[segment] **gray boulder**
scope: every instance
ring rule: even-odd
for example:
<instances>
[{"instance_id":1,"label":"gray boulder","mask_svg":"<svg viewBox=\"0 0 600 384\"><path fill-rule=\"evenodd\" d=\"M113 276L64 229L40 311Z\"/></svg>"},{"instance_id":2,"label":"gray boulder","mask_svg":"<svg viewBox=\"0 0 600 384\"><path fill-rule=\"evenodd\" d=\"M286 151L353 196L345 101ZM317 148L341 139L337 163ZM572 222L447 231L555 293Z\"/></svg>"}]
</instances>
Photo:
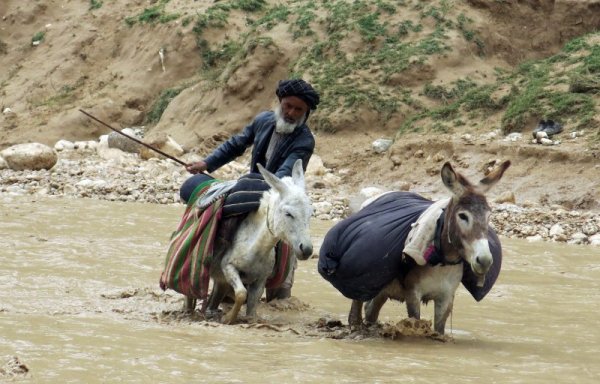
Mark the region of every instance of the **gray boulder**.
<instances>
[{"instance_id":1,"label":"gray boulder","mask_svg":"<svg viewBox=\"0 0 600 384\"><path fill-rule=\"evenodd\" d=\"M116 132L111 132L108 136L108 148L114 148L119 149L125 152L132 153L139 153L142 146L136 142ZM120 131L125 135L141 140L143 135L130 128L125 128Z\"/></svg>"}]
</instances>

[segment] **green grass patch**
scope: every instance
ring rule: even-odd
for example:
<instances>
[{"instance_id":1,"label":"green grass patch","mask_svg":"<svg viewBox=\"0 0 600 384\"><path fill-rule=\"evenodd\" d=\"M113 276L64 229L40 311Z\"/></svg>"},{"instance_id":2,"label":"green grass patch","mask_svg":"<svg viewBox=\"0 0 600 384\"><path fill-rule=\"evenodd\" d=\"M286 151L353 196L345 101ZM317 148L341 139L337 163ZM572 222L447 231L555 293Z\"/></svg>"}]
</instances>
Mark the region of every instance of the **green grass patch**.
<instances>
[{"instance_id":1,"label":"green grass patch","mask_svg":"<svg viewBox=\"0 0 600 384\"><path fill-rule=\"evenodd\" d=\"M589 44L588 44L585 36L581 36L572 40L565 44L565 45L562 50L563 52L568 53L574 53L579 51L585 49L589 48Z\"/></svg>"},{"instance_id":2,"label":"green grass patch","mask_svg":"<svg viewBox=\"0 0 600 384\"><path fill-rule=\"evenodd\" d=\"M569 81L569 91L575 93L591 93L600 94L600 79L597 75L589 74L582 74L578 73L570 76Z\"/></svg>"},{"instance_id":3,"label":"green grass patch","mask_svg":"<svg viewBox=\"0 0 600 384\"><path fill-rule=\"evenodd\" d=\"M45 32L41 31L34 34L31 40L32 43L36 43L36 42L40 43L44 40L45 36Z\"/></svg>"},{"instance_id":4,"label":"green grass patch","mask_svg":"<svg viewBox=\"0 0 600 384\"><path fill-rule=\"evenodd\" d=\"M473 22L472 20L461 13L457 18L457 27L461 32L463 36L467 41L475 43L477 50L479 56L485 56L485 45L483 41L478 37L475 31L470 28L470 26Z\"/></svg>"},{"instance_id":5,"label":"green grass patch","mask_svg":"<svg viewBox=\"0 0 600 384\"><path fill-rule=\"evenodd\" d=\"M145 119L148 124L156 123L161 119L162 115L172 100L183 91L186 87L177 87L163 90L160 94L157 99L153 104L150 111L147 115Z\"/></svg>"},{"instance_id":6,"label":"green grass patch","mask_svg":"<svg viewBox=\"0 0 600 384\"><path fill-rule=\"evenodd\" d=\"M205 75L205 79L216 80L223 82L227 81L229 75L235 71L241 64L244 59L254 52L257 47L270 47L273 43L272 39L267 37L255 37L248 35L244 35L241 41L229 40L211 50L209 43L205 40L201 40L201 45L200 49L204 64L204 69L209 70Z\"/></svg>"},{"instance_id":7,"label":"green grass patch","mask_svg":"<svg viewBox=\"0 0 600 384\"><path fill-rule=\"evenodd\" d=\"M263 10L267 4L265 0L238 0L232 2L232 7L248 12L257 12Z\"/></svg>"},{"instance_id":8,"label":"green grass patch","mask_svg":"<svg viewBox=\"0 0 600 384\"><path fill-rule=\"evenodd\" d=\"M205 68L209 68L226 63L232 59L241 48L241 46L238 42L234 41L228 41L219 46L215 49L211 49L210 44L205 40L199 40L199 46L204 65Z\"/></svg>"},{"instance_id":9,"label":"green grass patch","mask_svg":"<svg viewBox=\"0 0 600 384\"><path fill-rule=\"evenodd\" d=\"M504 133L522 130L527 119L533 116L550 118L561 122L569 121L577 127L584 127L593 119L596 108L596 103L592 95L580 93L583 90L594 94L594 75L586 77L595 70L600 50L595 52L594 48L587 45L584 40L577 38L567 44L562 53L558 54L561 61L572 62L571 58L564 56L564 52L578 52L580 58L576 59L582 65L576 68L569 73L563 74L572 81L568 91L564 92L549 90L548 86L557 83L551 70L557 59L553 57L535 62L528 62L521 65L513 77L513 89L507 98L508 103L502 119L502 126ZM573 79L578 79L586 84L579 83L577 87L573 87ZM582 49L588 49L589 55L580 55Z\"/></svg>"},{"instance_id":10,"label":"green grass patch","mask_svg":"<svg viewBox=\"0 0 600 384\"><path fill-rule=\"evenodd\" d=\"M181 23L183 27L187 27L193 21L194 17L192 16L187 16L183 18Z\"/></svg>"},{"instance_id":11,"label":"green grass patch","mask_svg":"<svg viewBox=\"0 0 600 384\"><path fill-rule=\"evenodd\" d=\"M397 36L399 37L403 37L407 36L410 32L419 32L423 29L422 25L418 24L415 25L411 20L404 20L398 24L397 32Z\"/></svg>"},{"instance_id":12,"label":"green grass patch","mask_svg":"<svg viewBox=\"0 0 600 384\"><path fill-rule=\"evenodd\" d=\"M428 84L423 88L423 95L439 102L443 105L423 111L419 111L410 116L398 130L398 134L425 128L420 122L424 122L431 131L440 131L443 127L436 123L454 119L462 122L464 118L475 119L478 115L501 112L501 125L503 133L522 132L533 118L549 118L576 128L595 129L594 140L600 141L600 128L594 125L594 118L597 114L596 106L600 89L600 46L588 44L588 37L575 39L567 44L557 55L542 60L523 62L513 72L497 71L497 79L495 83L483 85L477 85L467 80L457 82L451 87ZM508 93L498 99L493 97L494 92L500 89L511 89ZM570 84L567 91L559 90L558 84Z\"/></svg>"},{"instance_id":13,"label":"green grass patch","mask_svg":"<svg viewBox=\"0 0 600 384\"><path fill-rule=\"evenodd\" d=\"M504 100L498 103L491 98L491 94L495 89L495 85L491 85L477 86L472 83L462 80L462 84L468 84L469 86L459 91L460 87L448 89L438 86L426 86L423 93L430 98L439 100L445 104L429 109L414 116L408 123L413 124L417 121L428 118L434 122L441 121L460 120L464 112L471 112L470 118L477 116L473 112L494 111L502 108ZM400 128L400 131L408 131L407 126Z\"/></svg>"},{"instance_id":14,"label":"green grass patch","mask_svg":"<svg viewBox=\"0 0 600 384\"><path fill-rule=\"evenodd\" d=\"M331 121L328 117L323 115L319 115L313 116L311 114L311 120L310 124L312 129L316 132L322 132L330 134L334 134L337 130Z\"/></svg>"},{"instance_id":15,"label":"green grass patch","mask_svg":"<svg viewBox=\"0 0 600 384\"><path fill-rule=\"evenodd\" d=\"M302 36L310 36L314 34L314 32L311 28L311 23L316 19L316 15L314 12L315 7L314 3L308 3L303 7L299 9L299 12L295 12L297 15L295 22L290 25L290 29L292 32L294 40Z\"/></svg>"},{"instance_id":16,"label":"green grass patch","mask_svg":"<svg viewBox=\"0 0 600 384\"><path fill-rule=\"evenodd\" d=\"M95 10L101 8L103 4L103 2L99 0L90 0L90 5L89 10Z\"/></svg>"},{"instance_id":17,"label":"green grass patch","mask_svg":"<svg viewBox=\"0 0 600 384\"><path fill-rule=\"evenodd\" d=\"M493 111L502 109L506 103L506 99L499 100L498 102L492 99L492 93L497 89L495 85L484 85L468 91L460 101L466 111L482 110L487 111Z\"/></svg>"},{"instance_id":18,"label":"green grass patch","mask_svg":"<svg viewBox=\"0 0 600 384\"><path fill-rule=\"evenodd\" d=\"M387 28L386 23L381 23L379 20L379 13L375 12L363 16L358 19L357 22L358 29L363 38L367 42L372 42L378 37L387 35Z\"/></svg>"},{"instance_id":19,"label":"green grass patch","mask_svg":"<svg viewBox=\"0 0 600 384\"><path fill-rule=\"evenodd\" d=\"M57 91L55 95L46 98L42 100L36 101L31 101L31 104L36 107L42 107L54 108L61 107L70 103L76 101L76 96L74 92L79 84L75 84L74 86L68 85L64 85Z\"/></svg>"},{"instance_id":20,"label":"green grass patch","mask_svg":"<svg viewBox=\"0 0 600 384\"><path fill-rule=\"evenodd\" d=\"M521 131L529 117L534 116L539 116L542 114L540 102L545 93L545 85L549 82L550 67L543 61L538 63L532 62L526 62L519 66L516 78L516 85L514 83L508 98L509 100L506 110L502 119L502 129L504 134Z\"/></svg>"},{"instance_id":21,"label":"green grass patch","mask_svg":"<svg viewBox=\"0 0 600 384\"><path fill-rule=\"evenodd\" d=\"M437 121L432 124L431 128L432 132L437 133L443 134L447 134L452 132L452 128L446 124L445 124L441 122Z\"/></svg>"},{"instance_id":22,"label":"green grass patch","mask_svg":"<svg viewBox=\"0 0 600 384\"><path fill-rule=\"evenodd\" d=\"M136 23L149 24L160 22L161 23L167 23L180 17L180 13L167 13L164 9L166 5L170 0L160 0L157 5L144 9L139 15L131 17L127 17L125 21L127 25L132 26L136 24Z\"/></svg>"},{"instance_id":23,"label":"green grass patch","mask_svg":"<svg viewBox=\"0 0 600 384\"><path fill-rule=\"evenodd\" d=\"M429 83L424 86L423 93L426 96L432 99L447 102L456 100L462 97L470 90L471 90L477 86L473 81L460 79L452 84L454 85L448 89L440 85L435 86Z\"/></svg>"},{"instance_id":24,"label":"green grass patch","mask_svg":"<svg viewBox=\"0 0 600 384\"><path fill-rule=\"evenodd\" d=\"M549 118L556 120L566 120L576 115L579 121L578 126L585 127L593 118L595 114L595 104L592 97L586 94L570 93L562 93L554 92L547 96L547 103L544 109L544 115Z\"/></svg>"},{"instance_id":25,"label":"green grass patch","mask_svg":"<svg viewBox=\"0 0 600 384\"><path fill-rule=\"evenodd\" d=\"M427 114L420 112L422 113L416 113L407 117L398 129L396 134L396 138L397 138L404 134L423 131L423 129L415 124L419 121L425 118Z\"/></svg>"},{"instance_id":26,"label":"green grass patch","mask_svg":"<svg viewBox=\"0 0 600 384\"><path fill-rule=\"evenodd\" d=\"M285 5L277 5L269 9L268 9L265 15L257 20L254 24L255 27L262 26L269 30L273 28L276 25L287 22L288 17L291 13L289 7Z\"/></svg>"},{"instance_id":27,"label":"green grass patch","mask_svg":"<svg viewBox=\"0 0 600 384\"><path fill-rule=\"evenodd\" d=\"M396 13L397 7L390 1L380 0L376 0L375 3L378 11L392 15ZM396 3L403 3L400 1L396 1Z\"/></svg>"},{"instance_id":28,"label":"green grass patch","mask_svg":"<svg viewBox=\"0 0 600 384\"><path fill-rule=\"evenodd\" d=\"M600 45L596 45L590 48L590 53L583 60L583 65L582 72L586 72L592 74L598 74L600 77Z\"/></svg>"},{"instance_id":29,"label":"green grass patch","mask_svg":"<svg viewBox=\"0 0 600 384\"><path fill-rule=\"evenodd\" d=\"M344 1L333 1L322 4L326 11L326 15L323 21L325 32L330 35L335 33L352 31L352 27L348 27L348 23L352 20L352 7Z\"/></svg>"},{"instance_id":30,"label":"green grass patch","mask_svg":"<svg viewBox=\"0 0 600 384\"><path fill-rule=\"evenodd\" d=\"M205 13L198 15L193 31L197 36L199 40L205 29L210 28L217 28L222 29L227 25L228 17L229 17L230 7L222 4L218 4L207 9Z\"/></svg>"}]
</instances>

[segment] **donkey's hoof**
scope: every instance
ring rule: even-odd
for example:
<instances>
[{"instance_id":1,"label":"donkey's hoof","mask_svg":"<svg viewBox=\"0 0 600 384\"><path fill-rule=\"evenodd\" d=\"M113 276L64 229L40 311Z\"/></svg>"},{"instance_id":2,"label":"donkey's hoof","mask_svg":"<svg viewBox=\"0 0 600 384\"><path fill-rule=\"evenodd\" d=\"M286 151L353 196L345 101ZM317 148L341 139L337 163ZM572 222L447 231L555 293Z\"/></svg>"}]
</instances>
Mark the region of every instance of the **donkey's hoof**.
<instances>
[{"instance_id":1,"label":"donkey's hoof","mask_svg":"<svg viewBox=\"0 0 600 384\"><path fill-rule=\"evenodd\" d=\"M263 323L266 321L257 315L238 315L238 321L241 322L251 324Z\"/></svg>"},{"instance_id":2,"label":"donkey's hoof","mask_svg":"<svg viewBox=\"0 0 600 384\"><path fill-rule=\"evenodd\" d=\"M214 309L216 310L207 309L205 312L205 318L208 320L217 320L217 321L222 318L223 312L221 309Z\"/></svg>"},{"instance_id":3,"label":"donkey's hoof","mask_svg":"<svg viewBox=\"0 0 600 384\"><path fill-rule=\"evenodd\" d=\"M365 324L361 323L363 322L357 323L352 322L354 323L349 323L349 328L351 332L361 331L365 329Z\"/></svg>"},{"instance_id":4,"label":"donkey's hoof","mask_svg":"<svg viewBox=\"0 0 600 384\"><path fill-rule=\"evenodd\" d=\"M237 318L237 316L236 315L231 313L231 311L230 311L221 318L221 323L229 325L234 324Z\"/></svg>"},{"instance_id":5,"label":"donkey's hoof","mask_svg":"<svg viewBox=\"0 0 600 384\"><path fill-rule=\"evenodd\" d=\"M231 325L235 323L235 319L233 319L227 316L225 316L221 319L221 323L227 325Z\"/></svg>"}]
</instances>

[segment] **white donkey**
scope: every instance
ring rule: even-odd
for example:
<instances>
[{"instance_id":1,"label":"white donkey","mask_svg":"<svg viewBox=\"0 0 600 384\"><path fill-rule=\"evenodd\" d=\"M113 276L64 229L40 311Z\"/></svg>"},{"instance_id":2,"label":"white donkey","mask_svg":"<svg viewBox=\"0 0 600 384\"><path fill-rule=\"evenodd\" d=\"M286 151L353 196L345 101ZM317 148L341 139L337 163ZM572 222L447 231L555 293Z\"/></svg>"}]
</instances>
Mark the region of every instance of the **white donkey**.
<instances>
[{"instance_id":1,"label":"white donkey","mask_svg":"<svg viewBox=\"0 0 600 384\"><path fill-rule=\"evenodd\" d=\"M233 241L229 244L222 242L215 243L214 256L210 270L213 281L213 289L208 300L208 311L216 311L226 295L233 289L235 303L230 311L223 316L222 322L228 324L235 323L241 307L246 302L246 316L252 319L256 318L256 307L264 291L266 282L273 270L275 263L275 252L274 248L279 240L287 243L296 257L302 260L308 259L313 253L309 227L312 210L311 202L305 190L304 175L301 160L297 160L293 167L292 176L279 179L259 164L259 171L271 188L263 194L258 210L252 212L240 223L232 237ZM188 299L188 311L190 306L191 299Z\"/></svg>"}]
</instances>

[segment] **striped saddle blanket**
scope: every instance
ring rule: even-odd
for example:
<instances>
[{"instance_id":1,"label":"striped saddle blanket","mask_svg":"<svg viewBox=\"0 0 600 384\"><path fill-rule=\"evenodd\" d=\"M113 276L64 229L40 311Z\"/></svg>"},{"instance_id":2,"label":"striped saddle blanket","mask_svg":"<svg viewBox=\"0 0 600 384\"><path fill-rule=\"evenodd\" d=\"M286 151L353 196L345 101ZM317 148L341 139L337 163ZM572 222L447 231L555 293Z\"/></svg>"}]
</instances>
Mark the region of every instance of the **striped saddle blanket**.
<instances>
[{"instance_id":1,"label":"striped saddle blanket","mask_svg":"<svg viewBox=\"0 0 600 384\"><path fill-rule=\"evenodd\" d=\"M212 259L214 242L220 220L222 216L225 196L218 198L209 206L199 209L196 203L207 192L211 185L220 180L212 179L197 186L187 204L186 208L177 228L172 234L167 253L164 269L161 275L159 284L162 290L172 289L186 296L202 300L206 303L210 279L210 266ZM276 246L276 263L272 273L266 284L266 288L276 288L285 280L290 269L290 247L286 244L280 241Z\"/></svg>"}]
</instances>

